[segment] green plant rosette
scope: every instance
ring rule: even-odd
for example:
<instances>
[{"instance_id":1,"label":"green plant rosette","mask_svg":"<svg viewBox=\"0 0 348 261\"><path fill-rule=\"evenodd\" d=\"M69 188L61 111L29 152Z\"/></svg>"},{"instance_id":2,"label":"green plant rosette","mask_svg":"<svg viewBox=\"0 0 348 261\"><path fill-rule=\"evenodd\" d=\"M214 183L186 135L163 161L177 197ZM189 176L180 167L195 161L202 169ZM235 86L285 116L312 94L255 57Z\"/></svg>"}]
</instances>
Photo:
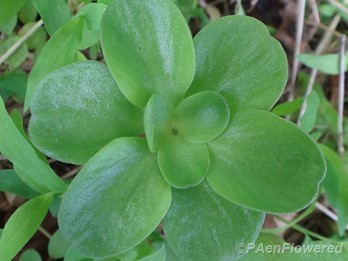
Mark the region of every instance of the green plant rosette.
<instances>
[{"instance_id":1,"label":"green plant rosette","mask_svg":"<svg viewBox=\"0 0 348 261\"><path fill-rule=\"evenodd\" d=\"M287 60L281 45L270 36L265 26L254 18L239 16L228 16L212 22L194 37L193 41L184 17L171 1L158 1L118 0L111 3L104 12L101 24L101 44L107 66L95 61L86 61L70 64L47 74L35 88L31 101L32 116L29 127L31 139L40 150L55 159L72 163L85 164L66 192L58 216L60 231L81 253L91 257L119 256L143 241L162 221L166 239L177 256L183 260L230 260L243 256L235 248L238 243L251 243L256 240L264 220L264 212L275 213L293 212L308 206L316 197L326 169L325 162L319 149L306 134L294 125L269 112L281 95L287 79Z\"/></svg>"}]
</instances>

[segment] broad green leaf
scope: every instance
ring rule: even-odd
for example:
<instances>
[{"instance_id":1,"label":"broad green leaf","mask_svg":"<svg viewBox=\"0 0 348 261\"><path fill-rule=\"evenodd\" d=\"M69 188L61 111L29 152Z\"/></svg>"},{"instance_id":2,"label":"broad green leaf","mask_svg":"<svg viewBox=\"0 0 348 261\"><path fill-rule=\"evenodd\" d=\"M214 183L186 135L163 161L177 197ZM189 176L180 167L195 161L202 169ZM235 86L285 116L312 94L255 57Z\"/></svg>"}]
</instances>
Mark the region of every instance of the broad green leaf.
<instances>
[{"instance_id":1,"label":"broad green leaf","mask_svg":"<svg viewBox=\"0 0 348 261\"><path fill-rule=\"evenodd\" d=\"M173 121L173 108L166 100L166 99L155 93L149 100L146 106L144 116L144 123L145 133L149 148L151 152L156 152L160 144L166 136L170 135L170 128Z\"/></svg>"},{"instance_id":2,"label":"broad green leaf","mask_svg":"<svg viewBox=\"0 0 348 261\"><path fill-rule=\"evenodd\" d=\"M64 261L93 261L93 259L85 256L81 253L73 246L71 246L66 252L64 259Z\"/></svg>"},{"instance_id":3,"label":"broad green leaf","mask_svg":"<svg viewBox=\"0 0 348 261\"><path fill-rule=\"evenodd\" d=\"M330 203L333 207L337 209L338 213L338 224L339 234L343 236L346 229L348 222L348 168L346 168L342 159L333 151L324 145L319 145L325 157L327 164L327 174L323 182L323 187L328 197Z\"/></svg>"},{"instance_id":4,"label":"broad green leaf","mask_svg":"<svg viewBox=\"0 0 348 261\"><path fill-rule=\"evenodd\" d=\"M11 67L16 68L26 59L28 53L28 49L26 44L24 43L15 51L8 57L6 61ZM13 35L8 38L2 42L0 42L0 56L10 49L19 39L20 37L16 35Z\"/></svg>"},{"instance_id":5,"label":"broad green leaf","mask_svg":"<svg viewBox=\"0 0 348 261\"><path fill-rule=\"evenodd\" d=\"M26 43L29 49L34 49L41 45L43 45L46 41L46 32L44 28L42 27L41 27L26 40ZM31 22L26 24L19 30L18 35L21 36L22 36L30 30L35 24L34 22Z\"/></svg>"},{"instance_id":6,"label":"broad green leaf","mask_svg":"<svg viewBox=\"0 0 348 261\"><path fill-rule=\"evenodd\" d=\"M63 66L75 61L75 56L80 42L82 38L82 31L84 23L83 20L77 17L71 20L62 27L53 35L40 52L40 55L37 60L29 76L25 103L24 110L28 109L32 95L39 82L49 73Z\"/></svg>"},{"instance_id":7,"label":"broad green leaf","mask_svg":"<svg viewBox=\"0 0 348 261\"><path fill-rule=\"evenodd\" d=\"M115 0L97 0L98 3L102 3L108 5L114 1Z\"/></svg>"},{"instance_id":8,"label":"broad green leaf","mask_svg":"<svg viewBox=\"0 0 348 261\"><path fill-rule=\"evenodd\" d=\"M322 72L328 74L335 75L339 74L339 55L337 54L315 55L317 54L302 54L298 56L299 60L308 67L317 69ZM345 71L347 70L347 66L348 64L346 61L345 67ZM346 53L345 57L348 57L348 53Z\"/></svg>"},{"instance_id":9,"label":"broad green leaf","mask_svg":"<svg viewBox=\"0 0 348 261\"><path fill-rule=\"evenodd\" d=\"M21 103L24 99L26 90L26 86L28 77L27 77L26 73L20 70L15 70L13 71L4 73L0 78L0 90L4 90L8 92L11 96L14 96L15 100Z\"/></svg>"},{"instance_id":10,"label":"broad green leaf","mask_svg":"<svg viewBox=\"0 0 348 261\"><path fill-rule=\"evenodd\" d=\"M39 13L43 21L44 21L45 27L49 35L51 35L51 36L70 19L70 13L67 5L65 1L61 0L32 0L32 2Z\"/></svg>"},{"instance_id":11,"label":"broad green leaf","mask_svg":"<svg viewBox=\"0 0 348 261\"><path fill-rule=\"evenodd\" d=\"M169 261L183 261L179 259L178 256L177 256L169 245L167 241L166 241L165 245L166 249L166 259L164 260Z\"/></svg>"},{"instance_id":12,"label":"broad green leaf","mask_svg":"<svg viewBox=\"0 0 348 261\"><path fill-rule=\"evenodd\" d=\"M164 220L163 226L166 237L170 245L181 260L234 260L244 255L237 252L235 246L239 243L253 243L256 239L262 226L264 219L264 214L260 212L254 211L234 204L224 199L215 193L205 181L203 183L193 188L182 190L173 189L172 194L172 204Z\"/></svg>"},{"instance_id":13,"label":"broad green leaf","mask_svg":"<svg viewBox=\"0 0 348 261\"><path fill-rule=\"evenodd\" d=\"M38 193L26 185L17 175L14 170L0 170L0 191L5 191L28 198L32 198L38 195Z\"/></svg>"},{"instance_id":14,"label":"broad green leaf","mask_svg":"<svg viewBox=\"0 0 348 261\"><path fill-rule=\"evenodd\" d=\"M81 50L86 49L99 41L100 33L100 28L102 16L107 6L105 4L97 3L92 3L86 5L81 8L77 14L77 16L79 16L85 19L85 25L83 31L83 35L82 40L78 48L79 49Z\"/></svg>"},{"instance_id":15,"label":"broad green leaf","mask_svg":"<svg viewBox=\"0 0 348 261\"><path fill-rule=\"evenodd\" d=\"M209 173L207 177L210 184L216 192L232 202L257 210L274 213L283 213L294 212L309 205L314 199L318 193L320 183L324 177L326 169L325 161L319 149L309 136L300 130L293 124L268 112L257 110L245 110L234 114L225 132L219 137L208 144L211 161Z\"/></svg>"},{"instance_id":16,"label":"broad green leaf","mask_svg":"<svg viewBox=\"0 0 348 261\"><path fill-rule=\"evenodd\" d=\"M143 241L158 225L168 210L171 200L171 190L169 185L165 183L157 166L156 155L151 153L148 149L146 140L142 138L121 138L113 141L97 153L83 168L70 185L61 206L58 218L60 229L64 237L68 239L80 252L88 256L101 257L116 255L120 255Z\"/></svg>"},{"instance_id":17,"label":"broad green leaf","mask_svg":"<svg viewBox=\"0 0 348 261\"><path fill-rule=\"evenodd\" d=\"M5 34L6 35L10 35L13 31L16 26L17 22L17 17L18 16L14 15L8 19L0 24L0 32Z\"/></svg>"},{"instance_id":18,"label":"broad green leaf","mask_svg":"<svg viewBox=\"0 0 348 261\"><path fill-rule=\"evenodd\" d=\"M17 1L9 0L1 0L0 17L0 24L7 20L18 12L25 4L26 0L15 0Z\"/></svg>"},{"instance_id":19,"label":"broad green leaf","mask_svg":"<svg viewBox=\"0 0 348 261\"><path fill-rule=\"evenodd\" d=\"M18 17L20 21L24 24L35 21L38 12L33 4L32 0L27 0L25 4L22 9L18 12Z\"/></svg>"},{"instance_id":20,"label":"broad green leaf","mask_svg":"<svg viewBox=\"0 0 348 261\"><path fill-rule=\"evenodd\" d=\"M242 261L276 261L280 260L285 261L313 261L322 260L329 261L333 260L344 261L348 258L347 243L335 243L327 241L313 241L308 244L298 245L295 246L287 242L275 235L265 233L261 233L254 245L250 244L245 246L249 249L249 253L240 259Z\"/></svg>"},{"instance_id":21,"label":"broad green leaf","mask_svg":"<svg viewBox=\"0 0 348 261\"><path fill-rule=\"evenodd\" d=\"M61 230L57 230L53 235L49 242L48 247L48 252L50 257L54 259L56 259L63 258L66 252L70 247L71 245L63 236L60 231Z\"/></svg>"},{"instance_id":22,"label":"broad green leaf","mask_svg":"<svg viewBox=\"0 0 348 261\"><path fill-rule=\"evenodd\" d=\"M40 261L42 260L41 257L37 251L33 249L29 249L25 250L21 256L20 255L19 261Z\"/></svg>"},{"instance_id":23,"label":"broad green leaf","mask_svg":"<svg viewBox=\"0 0 348 261\"><path fill-rule=\"evenodd\" d=\"M197 185L204 179L208 172L210 160L209 156L209 152L206 145L202 143L191 143L187 141L180 135L176 134L169 137L161 143L158 152L158 164L164 178L171 186L178 188L185 188Z\"/></svg>"},{"instance_id":24,"label":"broad green leaf","mask_svg":"<svg viewBox=\"0 0 348 261\"><path fill-rule=\"evenodd\" d=\"M38 157L30 143L24 138L13 123L6 111L3 101L0 98L0 152L14 164L14 169L21 180L33 189L39 192L45 193L50 191L62 193L66 190L66 186L62 180L55 174L51 168Z\"/></svg>"},{"instance_id":25,"label":"broad green leaf","mask_svg":"<svg viewBox=\"0 0 348 261\"><path fill-rule=\"evenodd\" d=\"M310 94L306 99L306 110L300 121L300 128L304 131L308 133L313 129L316 123L316 122L318 111L320 104L320 100L318 94L313 90Z\"/></svg>"},{"instance_id":26,"label":"broad green leaf","mask_svg":"<svg viewBox=\"0 0 348 261\"><path fill-rule=\"evenodd\" d=\"M146 1L130 0L119 0L110 4L105 12L102 22L101 33L101 42L106 61L121 90L130 102L140 107L145 107L150 97L155 93L162 95L174 106L183 98L193 78L194 72L194 50L189 29L181 13L171 1L164 1L150 0Z\"/></svg>"},{"instance_id":27,"label":"broad green leaf","mask_svg":"<svg viewBox=\"0 0 348 261\"><path fill-rule=\"evenodd\" d=\"M85 61L71 64L56 70L49 74L40 82L32 96L31 109L32 116L29 125L29 132L32 142L43 152L51 157L66 162L75 163L84 163L98 151L113 139L125 136L137 136L143 132L142 120L143 112L128 102L119 90L108 69L104 64L93 61Z\"/></svg>"},{"instance_id":28,"label":"broad green leaf","mask_svg":"<svg viewBox=\"0 0 348 261\"><path fill-rule=\"evenodd\" d=\"M218 91L226 98L232 112L238 109L248 108L267 109L271 109L282 93L287 79L287 62L285 53L279 42L270 36L268 31L265 25L253 18L244 16L228 16L212 22L197 34L194 39L196 59L196 72L194 80L189 90L189 94L205 91Z\"/></svg>"},{"instance_id":29,"label":"broad green leaf","mask_svg":"<svg viewBox=\"0 0 348 261\"><path fill-rule=\"evenodd\" d=\"M229 122L230 112L227 103L223 96L216 92L201 92L187 98L182 102L178 106L175 110L175 125L179 133L183 135L188 141L196 143L205 143L215 138L223 132Z\"/></svg>"},{"instance_id":30,"label":"broad green leaf","mask_svg":"<svg viewBox=\"0 0 348 261\"><path fill-rule=\"evenodd\" d=\"M139 259L139 261L165 261L166 259L166 249L164 244L160 249L153 254L149 256L147 256L143 258Z\"/></svg>"},{"instance_id":31,"label":"broad green leaf","mask_svg":"<svg viewBox=\"0 0 348 261\"><path fill-rule=\"evenodd\" d=\"M299 110L304 100L305 99L301 97L289 102L282 103L274 107L271 112L277 115L282 116L289 115Z\"/></svg>"},{"instance_id":32,"label":"broad green leaf","mask_svg":"<svg viewBox=\"0 0 348 261\"><path fill-rule=\"evenodd\" d=\"M0 250L1 256L0 260L3 261L11 260L22 248L29 240L34 234L40 225L44 218L47 212L51 202L53 195L52 193L48 193L39 196L30 200L18 208L6 223L5 227L0 239Z\"/></svg>"}]
</instances>

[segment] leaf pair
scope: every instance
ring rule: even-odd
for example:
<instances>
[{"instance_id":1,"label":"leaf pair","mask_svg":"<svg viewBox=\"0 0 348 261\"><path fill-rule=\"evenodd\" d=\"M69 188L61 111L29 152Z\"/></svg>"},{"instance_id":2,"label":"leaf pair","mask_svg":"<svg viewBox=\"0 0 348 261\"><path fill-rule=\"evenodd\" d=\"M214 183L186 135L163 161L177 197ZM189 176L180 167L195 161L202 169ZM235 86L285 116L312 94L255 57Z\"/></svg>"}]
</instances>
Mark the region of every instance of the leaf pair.
<instances>
[{"instance_id":1,"label":"leaf pair","mask_svg":"<svg viewBox=\"0 0 348 261\"><path fill-rule=\"evenodd\" d=\"M165 180L171 185L178 188L185 188L199 184L205 177L208 172L210 161L209 153L207 147L204 143L213 139L223 132L229 120L229 109L224 98L219 94L215 92L202 92L191 96L183 101L174 109L164 98L159 95L155 94L151 97L146 107L144 117L144 124L145 132L149 147L152 152L158 152L158 163Z\"/></svg>"}]
</instances>

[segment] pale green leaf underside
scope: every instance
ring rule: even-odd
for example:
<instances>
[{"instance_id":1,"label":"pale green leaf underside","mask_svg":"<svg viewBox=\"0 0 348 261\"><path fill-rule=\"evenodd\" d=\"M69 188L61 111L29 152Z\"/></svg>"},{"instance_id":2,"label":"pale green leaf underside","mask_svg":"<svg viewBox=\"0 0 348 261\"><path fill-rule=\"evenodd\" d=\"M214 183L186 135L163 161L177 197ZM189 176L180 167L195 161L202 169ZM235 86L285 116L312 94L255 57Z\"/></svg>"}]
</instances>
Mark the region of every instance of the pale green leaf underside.
<instances>
[{"instance_id":1,"label":"pale green leaf underside","mask_svg":"<svg viewBox=\"0 0 348 261\"><path fill-rule=\"evenodd\" d=\"M267 212L278 213L294 212L307 206L317 195L320 183L325 175L326 167L323 157L318 148L310 138L293 124L267 112L256 110L247 110L233 115L225 132L219 137L208 144L211 157L211 164L207 179L216 192L232 202L254 209Z\"/></svg>"},{"instance_id":2,"label":"pale green leaf underside","mask_svg":"<svg viewBox=\"0 0 348 261\"><path fill-rule=\"evenodd\" d=\"M31 144L26 140L18 130L7 113L2 99L0 97L0 152L13 163L15 171L21 180L30 187L38 192L45 193L50 192L50 191L63 193L66 189L66 185L64 183L43 160L39 158Z\"/></svg>"},{"instance_id":3,"label":"pale green leaf underside","mask_svg":"<svg viewBox=\"0 0 348 261\"><path fill-rule=\"evenodd\" d=\"M32 199L21 206L15 212L10 218L6 224L3 232L0 239L0 254L1 252L0 260L12 260L15 256L29 240L34 234L43 220L48 210L53 197L53 193L47 193L49 194L44 194Z\"/></svg>"},{"instance_id":4,"label":"pale green leaf underside","mask_svg":"<svg viewBox=\"0 0 348 261\"><path fill-rule=\"evenodd\" d=\"M65 162L76 163L84 163L100 149L113 139L125 136L136 136L143 133L142 120L142 111L129 103L120 91L106 66L98 62L86 61L65 66L47 75L38 85L33 95L31 106L32 115L29 126L29 131L32 142L43 152L51 157Z\"/></svg>"},{"instance_id":5,"label":"pale green leaf underside","mask_svg":"<svg viewBox=\"0 0 348 261\"><path fill-rule=\"evenodd\" d=\"M266 27L260 22L253 18L244 16L228 16L212 22L198 33L194 39L196 62L196 72L195 77L189 92L190 94L208 90L221 92L226 99L232 110L244 108L253 108L270 110L281 95L287 79L287 62L285 53L280 44L275 39L270 36Z\"/></svg>"},{"instance_id":6,"label":"pale green leaf underside","mask_svg":"<svg viewBox=\"0 0 348 261\"><path fill-rule=\"evenodd\" d=\"M101 33L101 42L106 61L121 90L132 103L140 107L145 107L149 98L155 93L159 94L168 99L174 106L183 98L193 78L195 65L192 38L188 27L182 15L172 2L151 0L144 1L132 0L118 0L110 4L105 12L102 22Z\"/></svg>"},{"instance_id":7,"label":"pale green leaf underside","mask_svg":"<svg viewBox=\"0 0 348 261\"><path fill-rule=\"evenodd\" d=\"M63 200L58 217L59 226L63 235L82 253L92 257L100 257L114 255L120 255L143 241L158 225L168 210L171 200L171 188L163 179L157 165L156 156L149 152L146 140L142 138L121 138L113 141L96 154L83 168L71 184Z\"/></svg>"},{"instance_id":8,"label":"pale green leaf underside","mask_svg":"<svg viewBox=\"0 0 348 261\"><path fill-rule=\"evenodd\" d=\"M230 112L227 104L223 96L216 92L201 92L187 98L177 106L174 112L175 122L175 126L180 134L182 134L188 141L196 143L205 143L215 138L224 131L228 123L230 116Z\"/></svg>"},{"instance_id":9,"label":"pale green leaf underside","mask_svg":"<svg viewBox=\"0 0 348 261\"><path fill-rule=\"evenodd\" d=\"M145 133L149 148L151 152L156 152L161 142L164 138L170 134L170 129L173 119L173 109L171 105L164 98L157 94L154 94L150 99L146 106L144 116L144 125Z\"/></svg>"},{"instance_id":10,"label":"pale green leaf underside","mask_svg":"<svg viewBox=\"0 0 348 261\"><path fill-rule=\"evenodd\" d=\"M264 218L264 214L260 212L254 211L234 204L224 199L215 193L210 187L206 181L197 186L184 190L172 190L172 204L164 220L164 231L169 244L181 260L190 260L194 261L199 260L234 260L244 254L236 252L236 246L239 242L247 244L255 241L263 224Z\"/></svg>"},{"instance_id":11,"label":"pale green leaf underside","mask_svg":"<svg viewBox=\"0 0 348 261\"><path fill-rule=\"evenodd\" d=\"M162 142L158 151L158 164L164 178L171 186L178 188L185 188L199 184L204 179L208 172L210 160L209 156L209 152L206 145L202 143L191 143L187 141L180 135L173 135Z\"/></svg>"}]
</instances>

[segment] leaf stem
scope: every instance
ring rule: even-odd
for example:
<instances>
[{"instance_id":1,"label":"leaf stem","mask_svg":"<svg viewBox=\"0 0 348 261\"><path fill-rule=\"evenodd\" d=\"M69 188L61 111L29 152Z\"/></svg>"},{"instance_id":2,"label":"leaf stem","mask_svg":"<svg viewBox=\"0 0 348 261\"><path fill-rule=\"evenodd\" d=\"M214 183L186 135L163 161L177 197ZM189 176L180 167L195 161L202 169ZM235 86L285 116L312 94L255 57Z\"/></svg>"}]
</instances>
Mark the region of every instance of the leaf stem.
<instances>
[{"instance_id":1,"label":"leaf stem","mask_svg":"<svg viewBox=\"0 0 348 261\"><path fill-rule=\"evenodd\" d=\"M344 154L345 150L343 142L343 123L344 101L344 97L345 69L345 55L346 35L342 34L340 38L340 42L339 63L339 84L338 89L339 87L338 98L338 127L337 125L338 131L338 141L337 139L338 152L341 156Z\"/></svg>"},{"instance_id":2,"label":"leaf stem","mask_svg":"<svg viewBox=\"0 0 348 261\"><path fill-rule=\"evenodd\" d=\"M337 241L324 237L314 232L308 230L296 224L293 224L291 227L295 230L304 234L318 239L323 241L330 242L337 242ZM284 222L285 223L289 223L289 221L284 218L280 216L274 216L278 219Z\"/></svg>"},{"instance_id":3,"label":"leaf stem","mask_svg":"<svg viewBox=\"0 0 348 261\"><path fill-rule=\"evenodd\" d=\"M47 230L40 226L38 229L41 233L49 239L53 238L52 237L52 236Z\"/></svg>"},{"instance_id":4,"label":"leaf stem","mask_svg":"<svg viewBox=\"0 0 348 261\"><path fill-rule=\"evenodd\" d=\"M0 58L0 66L4 61L5 63L6 59L10 57L24 42L34 33L43 25L43 22L41 18L34 26L9 48Z\"/></svg>"},{"instance_id":5,"label":"leaf stem","mask_svg":"<svg viewBox=\"0 0 348 261\"><path fill-rule=\"evenodd\" d=\"M261 231L274 234L278 234L282 232L282 231L287 229L298 223L312 213L315 209L315 204L312 204L301 214L297 217L285 225L284 226L271 229L264 229Z\"/></svg>"},{"instance_id":6,"label":"leaf stem","mask_svg":"<svg viewBox=\"0 0 348 261\"><path fill-rule=\"evenodd\" d=\"M292 67L292 72L290 80L289 90L288 101L292 101L294 99L295 93L295 85L300 64L298 57L301 51L301 45L303 33L304 23L305 12L306 0L299 0L298 3L297 11L298 11L296 27L296 33L295 44L294 57Z\"/></svg>"}]
</instances>

